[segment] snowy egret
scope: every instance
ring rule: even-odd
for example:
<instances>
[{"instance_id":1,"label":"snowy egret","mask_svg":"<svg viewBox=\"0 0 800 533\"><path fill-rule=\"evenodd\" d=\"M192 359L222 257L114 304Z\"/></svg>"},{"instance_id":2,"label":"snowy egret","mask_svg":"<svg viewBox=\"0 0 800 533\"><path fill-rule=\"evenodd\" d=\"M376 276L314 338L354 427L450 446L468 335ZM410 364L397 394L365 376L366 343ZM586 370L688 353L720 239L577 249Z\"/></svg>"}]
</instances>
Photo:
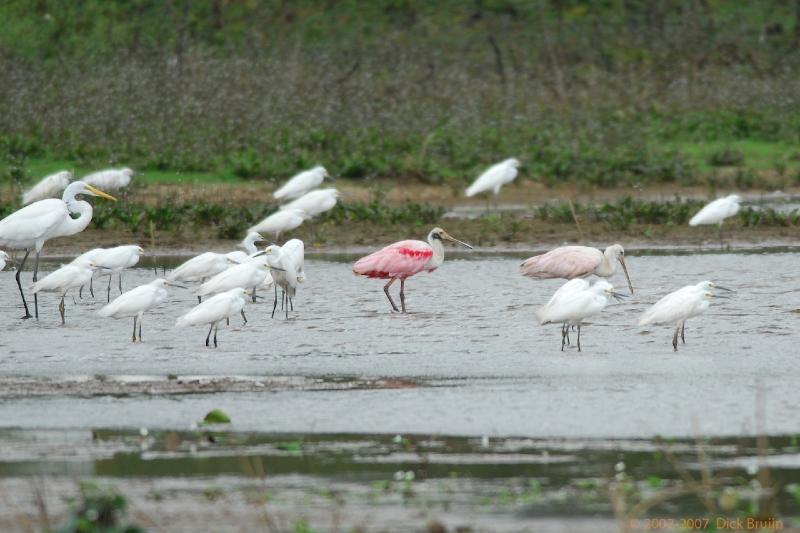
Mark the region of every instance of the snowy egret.
<instances>
[{"instance_id":1,"label":"snowy egret","mask_svg":"<svg viewBox=\"0 0 800 533\"><path fill-rule=\"evenodd\" d=\"M22 204L26 205L39 200L56 197L62 194L64 190L69 184L73 176L72 172L66 171L61 171L47 176L38 182L32 187L24 192L22 196Z\"/></svg>"},{"instance_id":2,"label":"snowy egret","mask_svg":"<svg viewBox=\"0 0 800 533\"><path fill-rule=\"evenodd\" d=\"M108 190L117 190L128 186L135 172L129 168L121 168L119 169L108 169L92 173L84 177L82 181L92 186Z\"/></svg>"},{"instance_id":3,"label":"snowy egret","mask_svg":"<svg viewBox=\"0 0 800 533\"><path fill-rule=\"evenodd\" d=\"M72 263L83 263L86 261L91 261L97 264L97 257L105 250L102 248L96 248L87 251L83 253L73 260ZM90 288L90 293L92 297L94 297L93 286L93 280L94 276L89 280ZM79 287L79 298L82 298L82 294L83 286Z\"/></svg>"},{"instance_id":4,"label":"snowy egret","mask_svg":"<svg viewBox=\"0 0 800 533\"><path fill-rule=\"evenodd\" d=\"M304 171L294 176L284 185L273 193L273 197L277 199L291 199L300 197L309 191L321 185L325 178L330 178L330 176L325 168L321 166L317 166L309 170Z\"/></svg>"},{"instance_id":5,"label":"snowy egret","mask_svg":"<svg viewBox=\"0 0 800 533\"><path fill-rule=\"evenodd\" d=\"M218 294L199 304L187 313L179 318L176 323L177 326L184 326L204 324L209 324L210 326L206 340L206 346L209 346L209 341L212 329L214 330L214 347L217 347L217 330L219 322L237 313L241 313L244 318L243 310L249 291L243 288L233 288L231 290Z\"/></svg>"},{"instance_id":6,"label":"snowy egret","mask_svg":"<svg viewBox=\"0 0 800 533\"><path fill-rule=\"evenodd\" d=\"M683 287L665 296L644 313L639 322L639 326L665 324L675 325L676 327L673 338L673 347L675 352L677 349L679 332L682 341L685 345L685 321L703 313L709 308L710 298L716 296L712 291L716 289L730 291L732 290L718 285L710 281L704 281L697 284Z\"/></svg>"},{"instance_id":7,"label":"snowy egret","mask_svg":"<svg viewBox=\"0 0 800 533\"><path fill-rule=\"evenodd\" d=\"M718 225L718 235L721 247L723 243L722 230L722 225L725 219L734 216L739 212L740 208L741 197L735 194L718 199L711 202L705 206L696 214L692 218L689 223L690 226L707 225Z\"/></svg>"},{"instance_id":8,"label":"snowy egret","mask_svg":"<svg viewBox=\"0 0 800 533\"><path fill-rule=\"evenodd\" d=\"M186 288L180 285L173 284L161 277L146 284L138 286L122 294L98 311L98 316L109 317L116 319L133 317L133 329L132 342L137 342L137 321L138 323L138 341L142 342L142 320L145 312L162 304L168 297L167 287L172 286Z\"/></svg>"},{"instance_id":9,"label":"snowy egret","mask_svg":"<svg viewBox=\"0 0 800 533\"><path fill-rule=\"evenodd\" d=\"M35 249L36 254L33 281L37 281L39 257L45 242L53 238L72 235L81 232L91 222L93 208L88 202L76 199L77 195L84 194L116 200L114 197L81 181L76 181L67 186L61 199L46 199L35 202L14 212L0 221L0 244L12 249L25 249L25 254L16 274L16 279L25 310L25 318L31 318L20 280L20 276L31 249ZM35 294L35 314L38 319L38 298ZM78 218L71 218L70 213L79 214Z\"/></svg>"},{"instance_id":10,"label":"snowy egret","mask_svg":"<svg viewBox=\"0 0 800 533\"><path fill-rule=\"evenodd\" d=\"M582 284L575 284L570 288L562 291L560 295L555 295L547 304L537 311L537 317L541 325L552 323L562 323L562 343L561 350L563 351L566 337L569 326L577 326L577 343L578 351L581 352L581 325L585 319L602 311L607 305L611 296L619 301L625 296L616 292L611 284L605 280L598 280L592 286L581 288Z\"/></svg>"},{"instance_id":11,"label":"snowy egret","mask_svg":"<svg viewBox=\"0 0 800 533\"><path fill-rule=\"evenodd\" d=\"M87 283L98 266L91 261L86 260L76 263L71 263L64 265L33 284L32 290L35 295L41 292L56 292L61 294L61 299L58 307L61 317L62 326L65 322L65 297L68 291L73 288L78 288Z\"/></svg>"},{"instance_id":12,"label":"snowy egret","mask_svg":"<svg viewBox=\"0 0 800 533\"><path fill-rule=\"evenodd\" d=\"M298 209L305 213L307 218L312 218L331 209L336 205L339 194L338 190L333 188L310 191L299 198L291 202L280 207L280 210Z\"/></svg>"},{"instance_id":13,"label":"snowy egret","mask_svg":"<svg viewBox=\"0 0 800 533\"><path fill-rule=\"evenodd\" d=\"M12 260L11 259L3 250L0 250L0 270L2 270L6 267L6 263L7 263Z\"/></svg>"},{"instance_id":14,"label":"snowy egret","mask_svg":"<svg viewBox=\"0 0 800 533\"><path fill-rule=\"evenodd\" d=\"M248 259L243 263L237 264L217 274L203 283L195 292L199 297L223 292L238 287L252 288L260 285L269 273L269 268L276 266L280 252L273 246L267 246L263 251Z\"/></svg>"},{"instance_id":15,"label":"snowy egret","mask_svg":"<svg viewBox=\"0 0 800 533\"><path fill-rule=\"evenodd\" d=\"M580 278L576 278L568 281L559 288L542 308L543 310L552 309L556 306L558 301L566 298L570 295L587 289L590 287L590 283L584 279ZM570 344L569 333L569 324L565 321L562 326L562 352L565 343Z\"/></svg>"},{"instance_id":16,"label":"snowy egret","mask_svg":"<svg viewBox=\"0 0 800 533\"><path fill-rule=\"evenodd\" d=\"M622 265L631 295L634 291L624 258L624 249L620 244L615 244L606 248L605 252L595 248L583 246L566 246L557 248L544 254L532 257L524 261L520 267L520 273L525 276L541 279L563 278L567 279L582 278L593 274L597 276L607 278L612 276L616 270L616 260Z\"/></svg>"},{"instance_id":17,"label":"snowy egret","mask_svg":"<svg viewBox=\"0 0 800 533\"><path fill-rule=\"evenodd\" d=\"M394 311L399 311L389 293L389 288L398 278L401 282L400 293L402 312L406 312L404 289L404 284L406 279L422 271L432 272L440 266L444 259L443 239L465 246L471 250L472 246L456 239L440 228L435 228L428 233L427 242L416 240L406 240L397 242L358 260L353 267L353 273L371 278L389 279L384 287L384 291Z\"/></svg>"},{"instance_id":18,"label":"snowy egret","mask_svg":"<svg viewBox=\"0 0 800 533\"><path fill-rule=\"evenodd\" d=\"M308 216L304 211L297 209L287 209L277 211L264 219L249 229L248 232L256 232L271 233L278 237L282 233L299 227Z\"/></svg>"},{"instance_id":19,"label":"snowy egret","mask_svg":"<svg viewBox=\"0 0 800 533\"><path fill-rule=\"evenodd\" d=\"M478 177L466 190L466 196L471 197L484 192L493 191L495 197L498 195L502 186L513 181L517 176L520 163L516 158L510 158L494 165L489 168Z\"/></svg>"},{"instance_id":20,"label":"snowy egret","mask_svg":"<svg viewBox=\"0 0 800 533\"><path fill-rule=\"evenodd\" d=\"M120 293L123 293L122 284L122 271L137 264L144 251L139 245L125 245L101 250L92 256L95 262L105 267L100 275L109 275L107 291L107 302L110 302L110 290L113 274L118 274L119 288Z\"/></svg>"},{"instance_id":21,"label":"snowy egret","mask_svg":"<svg viewBox=\"0 0 800 533\"><path fill-rule=\"evenodd\" d=\"M249 257L258 252L258 250L255 243L264 241L264 238L257 232L249 232L244 239L237 245L245 251L238 250L225 254L233 263L241 263L247 260Z\"/></svg>"},{"instance_id":22,"label":"snowy egret","mask_svg":"<svg viewBox=\"0 0 800 533\"><path fill-rule=\"evenodd\" d=\"M305 280L304 267L304 242L298 239L291 239L279 248L279 254L276 264L282 270L272 270L272 276L275 286L275 297L272 314L273 319L277 304L277 290L279 286L282 291L281 303L285 308L285 316L288 320L288 312L291 305L293 311L293 305L292 301L296 294L298 284Z\"/></svg>"}]
</instances>

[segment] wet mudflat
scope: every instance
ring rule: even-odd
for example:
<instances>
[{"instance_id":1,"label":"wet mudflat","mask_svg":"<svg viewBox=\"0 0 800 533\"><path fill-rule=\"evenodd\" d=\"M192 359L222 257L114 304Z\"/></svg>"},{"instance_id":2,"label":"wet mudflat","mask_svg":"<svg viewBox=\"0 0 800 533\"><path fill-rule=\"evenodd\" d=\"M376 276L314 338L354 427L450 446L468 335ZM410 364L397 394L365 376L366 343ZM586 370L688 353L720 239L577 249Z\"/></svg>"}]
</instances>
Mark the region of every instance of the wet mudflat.
<instances>
[{"instance_id":1,"label":"wet mudflat","mask_svg":"<svg viewBox=\"0 0 800 533\"><path fill-rule=\"evenodd\" d=\"M0 450L0 474L7 493L30 476L44 475L68 484L78 475L114 478L146 502L150 491L179 483L173 493L198 495L175 505L202 506L206 487L221 484L222 498L251 509L254 521L262 515L245 494L262 481L246 472L242 458L260 457L274 498L296 494L299 502L316 491L342 483L343 509L362 517L354 501L365 502L372 524L407 526L406 484L419 499L412 530L436 518L457 526L456 517L470 517L476 529L520 530L536 517L539 531L559 526L545 517L580 509L579 516L602 516L612 531L616 526L607 483L618 479L615 464L642 445L652 456L631 480L636 486L675 476L659 437L677 438L693 451L694 438L714 437L718 447L707 455L748 479L753 465L739 462L757 456L753 441L741 449L734 438L765 433L774 437L765 451L782 486L776 501L784 512L795 512L788 487L799 480L792 436L798 429L800 366L796 348L800 323L800 285L796 280L797 252L676 254L670 251L627 258L636 292L627 302L610 306L583 329L581 354L573 347L561 353L559 326L538 327L532 314L562 282L522 279L516 272L521 254L451 256L437 272L414 277L407 286L408 315L391 314L379 282L352 276L346 256L307 259L306 276L288 320L278 312L271 320L272 299L246 307L247 325L238 317L219 332L219 349L205 348L205 328L178 329L172 325L196 301L190 291L174 290L172 301L144 317L144 344L130 343L132 321L101 319L94 314L106 300L103 282L95 284L96 299L67 300L67 326L60 327L55 295L40 298L40 321L22 321L12 272L0 272L0 319L5 323L0 345L0 421L10 432ZM707 314L687 324L687 344L672 352L670 327L638 328L637 317L667 291L706 279L737 289L731 299L715 301ZM229 413L233 423L210 442L195 424L214 407ZM307 514L318 525L340 507L335 497ZM270 508L290 521L302 515L302 507L285 501ZM125 273L125 288L151 280L152 268ZM568 494L573 486L604 487L595 498ZM21 453L40 441L53 442L47 456ZM690 494L667 511L694 510L698 500ZM142 452L140 427L157 436ZM681 458L696 471L703 462L695 456ZM355 467L364 448L367 474ZM158 479L133 479L137 470ZM177 445L165 435L182 431ZM580 518L574 518L570 531L580 530ZM619 273L613 281L622 289L625 281ZM587 531L598 530L590 519Z\"/></svg>"}]
</instances>

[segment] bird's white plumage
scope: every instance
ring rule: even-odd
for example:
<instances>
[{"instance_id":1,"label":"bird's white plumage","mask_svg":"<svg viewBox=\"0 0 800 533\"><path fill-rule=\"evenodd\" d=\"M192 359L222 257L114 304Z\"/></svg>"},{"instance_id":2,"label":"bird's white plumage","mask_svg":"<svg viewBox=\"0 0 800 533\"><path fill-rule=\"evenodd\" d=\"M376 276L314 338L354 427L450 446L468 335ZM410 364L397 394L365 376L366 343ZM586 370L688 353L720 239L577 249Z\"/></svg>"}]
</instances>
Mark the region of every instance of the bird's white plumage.
<instances>
[{"instance_id":1,"label":"bird's white plumage","mask_svg":"<svg viewBox=\"0 0 800 533\"><path fill-rule=\"evenodd\" d=\"M605 280L598 280L591 287L577 283L584 280L572 280L565 285L574 284L566 289L563 285L559 290L561 294L552 298L550 302L540 309L537 314L540 324L556 323L579 324L585 319L598 313L604 309L608 303L608 299L613 291L613 286Z\"/></svg>"},{"instance_id":2,"label":"bird's white plumage","mask_svg":"<svg viewBox=\"0 0 800 533\"><path fill-rule=\"evenodd\" d=\"M275 284L283 290L290 299L295 297L298 284L305 280L304 268L304 245L302 241L298 239L292 239L279 248L279 255L274 265L282 270L273 270L271 273Z\"/></svg>"},{"instance_id":3,"label":"bird's white plumage","mask_svg":"<svg viewBox=\"0 0 800 533\"><path fill-rule=\"evenodd\" d=\"M322 184L324 178L328 176L327 170L320 165L309 170L304 171L294 176L284 185L273 193L274 198L279 199L288 199L297 198L312 190Z\"/></svg>"},{"instance_id":4,"label":"bird's white plumage","mask_svg":"<svg viewBox=\"0 0 800 533\"><path fill-rule=\"evenodd\" d=\"M105 317L111 317L115 319L138 316L140 319L144 312L156 307L166 301L168 295L167 288L168 283L165 279L159 278L147 284L138 286L122 294L102 308L98 311L98 315Z\"/></svg>"},{"instance_id":5,"label":"bird's white plumage","mask_svg":"<svg viewBox=\"0 0 800 533\"><path fill-rule=\"evenodd\" d=\"M5 267L7 263L10 259L9 255L5 252L1 250L0 251L0 271L2 271Z\"/></svg>"},{"instance_id":6,"label":"bird's white plumage","mask_svg":"<svg viewBox=\"0 0 800 533\"><path fill-rule=\"evenodd\" d=\"M502 186L512 181L516 178L520 164L518 160L514 158L510 158L492 166L479 176L466 190L466 196L470 197L483 192L493 191L495 195L498 195Z\"/></svg>"},{"instance_id":7,"label":"bird's white plumage","mask_svg":"<svg viewBox=\"0 0 800 533\"><path fill-rule=\"evenodd\" d=\"M277 234L294 229L300 226L307 217L304 211L297 209L286 209L277 211L264 219L249 229L250 232L257 232Z\"/></svg>"},{"instance_id":8,"label":"bird's white plumage","mask_svg":"<svg viewBox=\"0 0 800 533\"><path fill-rule=\"evenodd\" d=\"M333 188L329 188L310 191L299 198L280 207L281 210L287 210L296 209L305 213L307 218L311 218L331 209L336 205L339 193L337 189Z\"/></svg>"},{"instance_id":9,"label":"bird's white plumage","mask_svg":"<svg viewBox=\"0 0 800 533\"><path fill-rule=\"evenodd\" d=\"M59 268L33 284L32 289L33 293L44 292L54 292L65 293L70 289L80 287L85 284L91 279L94 269L94 264L87 260L82 262L63 265Z\"/></svg>"},{"instance_id":10,"label":"bird's white plumage","mask_svg":"<svg viewBox=\"0 0 800 533\"><path fill-rule=\"evenodd\" d=\"M118 273L125 269L136 265L144 251L139 245L124 245L101 250L95 253L92 258L99 266L104 267L103 273L109 275L113 273Z\"/></svg>"},{"instance_id":11,"label":"bird's white plumage","mask_svg":"<svg viewBox=\"0 0 800 533\"><path fill-rule=\"evenodd\" d=\"M64 190L69 184L73 176L72 172L66 171L60 171L47 176L38 182L32 187L24 192L22 196L22 204L26 205L39 200L61 196Z\"/></svg>"},{"instance_id":12,"label":"bird's white plumage","mask_svg":"<svg viewBox=\"0 0 800 533\"><path fill-rule=\"evenodd\" d=\"M267 247L264 254L249 258L241 264L236 264L212 277L196 289L195 293L199 296L220 293L238 287L252 288L260 286L269 274L269 267L277 257L278 252L270 250L274 247Z\"/></svg>"},{"instance_id":13,"label":"bird's white plumage","mask_svg":"<svg viewBox=\"0 0 800 533\"><path fill-rule=\"evenodd\" d=\"M230 290L216 295L202 302L187 313L179 318L176 323L177 326L184 326L204 324L214 324L231 316L241 312L244 307L246 297L249 293L243 288L235 288Z\"/></svg>"},{"instance_id":14,"label":"bird's white plumage","mask_svg":"<svg viewBox=\"0 0 800 533\"><path fill-rule=\"evenodd\" d=\"M702 208L697 214L693 216L689 223L690 226L720 224L727 218L734 216L739 212L741 199L738 195L734 194L718 199L711 202Z\"/></svg>"},{"instance_id":15,"label":"bird's white plumage","mask_svg":"<svg viewBox=\"0 0 800 533\"><path fill-rule=\"evenodd\" d=\"M688 285L664 296L643 314L639 321L640 326L655 324L679 324L706 311L710 303L706 293L711 294L710 290L714 288L714 284L708 281L704 281L694 285Z\"/></svg>"},{"instance_id":16,"label":"bird's white plumage","mask_svg":"<svg viewBox=\"0 0 800 533\"><path fill-rule=\"evenodd\" d=\"M83 181L95 187L106 190L116 190L124 188L128 186L134 173L130 168L121 168L117 169L107 169L89 174L83 178Z\"/></svg>"}]
</instances>

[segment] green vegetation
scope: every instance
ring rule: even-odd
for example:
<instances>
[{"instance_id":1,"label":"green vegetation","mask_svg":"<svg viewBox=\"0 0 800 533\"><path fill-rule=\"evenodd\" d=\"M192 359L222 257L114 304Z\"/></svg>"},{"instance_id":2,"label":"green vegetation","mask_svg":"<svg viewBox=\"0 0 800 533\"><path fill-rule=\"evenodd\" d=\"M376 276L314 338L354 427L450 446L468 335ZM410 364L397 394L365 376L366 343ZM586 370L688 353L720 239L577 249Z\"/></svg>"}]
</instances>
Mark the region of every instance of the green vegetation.
<instances>
[{"instance_id":1,"label":"green vegetation","mask_svg":"<svg viewBox=\"0 0 800 533\"><path fill-rule=\"evenodd\" d=\"M0 38L0 177L23 182L62 167L82 171L119 163L141 170L149 183L182 179L199 182L282 178L310 165L324 163L334 175L357 179L386 177L461 184L494 161L513 155L525 162L524 175L548 184L571 182L603 187L673 183L716 183L731 168L743 187L795 185L800 169L800 93L797 89L800 35L794 1L679 1L501 0L427 2L418 0L255 2L195 1L75 2L11 0L0 5L4 31Z\"/></svg>"},{"instance_id":2,"label":"green vegetation","mask_svg":"<svg viewBox=\"0 0 800 533\"><path fill-rule=\"evenodd\" d=\"M125 513L127 508L127 499L113 488L99 485L92 482L82 482L80 486L80 499L72 502L73 507L71 516L61 525L55 529L52 533L145 533L145 529L139 526L131 524L121 525L122 517Z\"/></svg>"},{"instance_id":3,"label":"green vegetation","mask_svg":"<svg viewBox=\"0 0 800 533\"><path fill-rule=\"evenodd\" d=\"M219 409L213 409L207 413L202 422L203 425L220 424L230 424L231 420L228 415Z\"/></svg>"}]
</instances>

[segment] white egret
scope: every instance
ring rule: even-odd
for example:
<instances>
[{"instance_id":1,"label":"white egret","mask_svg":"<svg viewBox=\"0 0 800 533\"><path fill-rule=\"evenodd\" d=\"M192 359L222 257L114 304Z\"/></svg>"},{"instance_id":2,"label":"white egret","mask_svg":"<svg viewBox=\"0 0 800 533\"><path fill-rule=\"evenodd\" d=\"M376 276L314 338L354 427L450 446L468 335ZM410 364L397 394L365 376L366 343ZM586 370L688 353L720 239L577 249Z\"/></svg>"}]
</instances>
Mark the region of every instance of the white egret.
<instances>
[{"instance_id":1,"label":"white egret","mask_svg":"<svg viewBox=\"0 0 800 533\"><path fill-rule=\"evenodd\" d=\"M623 269L631 294L634 292L625 261L623 247L618 244L614 244L602 251L596 248L584 246L565 246L556 248L546 253L529 258L520 265L520 273L524 276L542 279L562 278L567 279L581 278L591 275L607 278L612 276L616 271L616 262L619 262Z\"/></svg>"},{"instance_id":2,"label":"white egret","mask_svg":"<svg viewBox=\"0 0 800 533\"><path fill-rule=\"evenodd\" d=\"M206 346L209 346L209 340L212 328L214 331L214 346L217 347L217 330L219 322L237 313L241 313L244 318L243 310L249 291L243 288L233 288L231 290L218 294L199 304L187 313L179 318L176 323L177 326L184 326L204 324L209 324L210 326L206 340Z\"/></svg>"},{"instance_id":3,"label":"white egret","mask_svg":"<svg viewBox=\"0 0 800 533\"><path fill-rule=\"evenodd\" d=\"M34 294L41 292L56 292L61 294L61 299L58 307L61 317L62 326L65 322L65 297L68 291L73 288L79 288L91 279L93 272L99 267L90 260L84 260L80 262L64 265L33 284L32 289Z\"/></svg>"},{"instance_id":4,"label":"white egret","mask_svg":"<svg viewBox=\"0 0 800 533\"><path fill-rule=\"evenodd\" d=\"M238 287L252 288L260 285L269 273L269 268L273 267L279 256L279 250L274 246L267 246L263 251L248 259L244 263L236 264L212 277L194 291L199 297L223 292Z\"/></svg>"},{"instance_id":5,"label":"white egret","mask_svg":"<svg viewBox=\"0 0 800 533\"><path fill-rule=\"evenodd\" d=\"M590 287L590 283L583 278L579 278L570 280L559 288L542 308L541 312L546 313L560 305L559 302L573 294L586 290ZM569 333L569 324L565 321L562 326L562 352L565 343L570 344Z\"/></svg>"},{"instance_id":6,"label":"white egret","mask_svg":"<svg viewBox=\"0 0 800 533\"><path fill-rule=\"evenodd\" d=\"M124 188L128 186L134 173L133 169L127 168L121 168L119 169L108 169L92 173L84 177L82 181L95 187L110 190L116 190Z\"/></svg>"},{"instance_id":7,"label":"white egret","mask_svg":"<svg viewBox=\"0 0 800 533\"><path fill-rule=\"evenodd\" d=\"M70 171L60 171L47 176L38 182L31 188L23 192L22 199L22 204L26 205L39 200L57 197L61 195L72 179L73 175Z\"/></svg>"},{"instance_id":8,"label":"white egret","mask_svg":"<svg viewBox=\"0 0 800 533\"><path fill-rule=\"evenodd\" d=\"M132 342L137 342L137 321L138 323L138 341L142 342L142 320L145 312L162 304L168 297L167 287L172 286L186 288L182 286L173 284L161 277L146 284L138 286L122 294L98 311L98 315L104 317L111 317L116 319L133 317L133 329Z\"/></svg>"},{"instance_id":9,"label":"white egret","mask_svg":"<svg viewBox=\"0 0 800 533\"><path fill-rule=\"evenodd\" d=\"M237 245L245 251L236 250L225 255L235 263L240 263L245 261L254 254L259 253L255 243L264 241L264 238L257 232L249 232L244 239Z\"/></svg>"},{"instance_id":10,"label":"white egret","mask_svg":"<svg viewBox=\"0 0 800 533\"><path fill-rule=\"evenodd\" d=\"M685 345L685 321L703 313L709 308L710 298L714 297L713 288L728 291L732 290L721 286L709 281L704 281L697 284L683 287L663 297L643 314L639 322L639 326L665 324L675 325L676 329L673 338L673 347L675 352L677 349L679 332L682 341Z\"/></svg>"},{"instance_id":11,"label":"white egret","mask_svg":"<svg viewBox=\"0 0 800 533\"><path fill-rule=\"evenodd\" d=\"M294 176L290 179L280 188L273 193L273 197L277 199L288 199L297 198L301 196L322 184L325 178L330 176L325 168L321 166L317 166L309 170L304 171Z\"/></svg>"},{"instance_id":12,"label":"white egret","mask_svg":"<svg viewBox=\"0 0 800 533\"><path fill-rule=\"evenodd\" d=\"M722 246L723 241L722 234L722 225L724 220L735 215L739 212L740 208L741 197L735 194L734 194L715 200L706 205L696 214L692 218L689 223L690 226L707 225L718 225L720 245Z\"/></svg>"},{"instance_id":13,"label":"white egret","mask_svg":"<svg viewBox=\"0 0 800 533\"><path fill-rule=\"evenodd\" d=\"M305 281L304 266L304 244L302 240L296 239L291 239L279 248L279 254L276 264L282 270L272 270L272 276L275 286L275 297L272 314L273 319L277 304L277 292L279 286L282 290L281 303L287 318L289 309L293 310L293 299L296 295L297 285Z\"/></svg>"},{"instance_id":14,"label":"white egret","mask_svg":"<svg viewBox=\"0 0 800 533\"><path fill-rule=\"evenodd\" d=\"M119 292L123 293L122 284L122 271L126 268L134 266L139 262L140 257L144 254L144 250L138 245L124 245L106 249L102 249L92 256L96 263L104 267L100 275L109 275L107 291L107 301L110 302L110 290L113 274L119 274Z\"/></svg>"},{"instance_id":15,"label":"white egret","mask_svg":"<svg viewBox=\"0 0 800 533\"><path fill-rule=\"evenodd\" d=\"M101 252L106 249L100 248L95 248L83 253L73 260L72 263L82 263L85 261L91 261L97 264L97 259ZM90 287L90 293L92 297L94 297L93 286L93 282L94 274L89 281ZM82 294L83 286L79 287L79 298L82 298Z\"/></svg>"},{"instance_id":16,"label":"white egret","mask_svg":"<svg viewBox=\"0 0 800 533\"><path fill-rule=\"evenodd\" d=\"M276 234L276 238L282 233L299 227L308 216L304 211L297 209L280 210L270 215L249 229L248 232L259 232Z\"/></svg>"},{"instance_id":17,"label":"white egret","mask_svg":"<svg viewBox=\"0 0 800 533\"><path fill-rule=\"evenodd\" d=\"M489 168L478 177L466 190L466 196L471 197L484 192L493 191L495 197L498 195L502 186L513 181L517 176L520 163L516 158L510 158L494 165Z\"/></svg>"},{"instance_id":18,"label":"white egret","mask_svg":"<svg viewBox=\"0 0 800 533\"><path fill-rule=\"evenodd\" d=\"M280 210L298 209L306 214L306 218L312 218L331 209L336 205L339 194L338 190L334 188L329 188L310 191L299 198L280 207Z\"/></svg>"},{"instance_id":19,"label":"white egret","mask_svg":"<svg viewBox=\"0 0 800 533\"><path fill-rule=\"evenodd\" d=\"M39 257L45 242L53 238L72 235L81 232L91 222L93 208L88 202L76 199L77 195L84 194L116 200L114 197L81 181L76 181L67 186L61 199L46 199L35 202L14 212L0 221L0 244L12 249L25 250L25 254L16 274L16 279L25 310L25 318L31 318L19 277L32 248L36 253L33 281L37 281ZM38 298L35 294L35 314L38 319ZM77 218L71 218L70 213L79 214Z\"/></svg>"},{"instance_id":20,"label":"white egret","mask_svg":"<svg viewBox=\"0 0 800 533\"><path fill-rule=\"evenodd\" d=\"M566 324L566 329L562 324L562 352L564 348L567 327L574 325L577 326L577 343L578 351L581 352L581 325L586 318L598 314L607 306L610 296L620 301L625 295L616 292L611 284L605 280L598 280L592 285L581 290L576 287L563 291L561 296L550 302L537 311L537 317L541 325L552 323L559 323Z\"/></svg>"},{"instance_id":21,"label":"white egret","mask_svg":"<svg viewBox=\"0 0 800 533\"><path fill-rule=\"evenodd\" d=\"M0 271L2 271L10 260L10 259L9 255L5 252L1 250L0 251Z\"/></svg>"}]
</instances>

